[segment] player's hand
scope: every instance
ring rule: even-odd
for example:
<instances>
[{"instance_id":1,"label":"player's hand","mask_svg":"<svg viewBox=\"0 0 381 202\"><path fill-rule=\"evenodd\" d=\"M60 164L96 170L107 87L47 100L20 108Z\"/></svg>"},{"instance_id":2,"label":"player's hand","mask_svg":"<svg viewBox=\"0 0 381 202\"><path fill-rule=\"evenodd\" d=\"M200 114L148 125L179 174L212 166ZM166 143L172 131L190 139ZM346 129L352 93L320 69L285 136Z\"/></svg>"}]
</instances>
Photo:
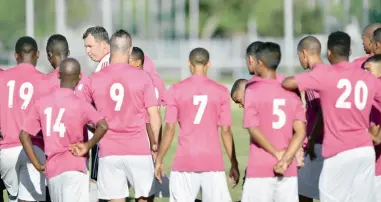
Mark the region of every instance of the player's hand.
<instances>
[{"instance_id":1,"label":"player's hand","mask_svg":"<svg viewBox=\"0 0 381 202\"><path fill-rule=\"evenodd\" d=\"M74 143L76 144L72 144L69 150L71 151L74 156L85 156L88 152L90 148L89 148L88 144L84 143Z\"/></svg>"},{"instance_id":2,"label":"player's hand","mask_svg":"<svg viewBox=\"0 0 381 202\"><path fill-rule=\"evenodd\" d=\"M275 156L279 162L283 157L285 153L285 150L279 150L281 151L277 151L275 154Z\"/></svg>"},{"instance_id":3,"label":"player's hand","mask_svg":"<svg viewBox=\"0 0 381 202\"><path fill-rule=\"evenodd\" d=\"M288 168L291 162L283 159L277 163L274 168L274 172L281 175L285 175L284 174Z\"/></svg>"},{"instance_id":4,"label":"player's hand","mask_svg":"<svg viewBox=\"0 0 381 202\"><path fill-rule=\"evenodd\" d=\"M240 178L240 173L237 165L232 165L230 170L229 173L229 180L230 182L233 186L233 188L237 186L235 185L238 185Z\"/></svg>"},{"instance_id":5,"label":"player's hand","mask_svg":"<svg viewBox=\"0 0 381 202\"><path fill-rule=\"evenodd\" d=\"M300 168L304 167L304 149L302 148L300 148L297 152L295 156L296 162L298 167Z\"/></svg>"},{"instance_id":6,"label":"player's hand","mask_svg":"<svg viewBox=\"0 0 381 202\"><path fill-rule=\"evenodd\" d=\"M40 172L44 172L45 170L45 165L39 164L36 166L35 165L36 170L38 170Z\"/></svg>"},{"instance_id":7,"label":"player's hand","mask_svg":"<svg viewBox=\"0 0 381 202\"><path fill-rule=\"evenodd\" d=\"M308 154L310 159L312 160L316 159L315 147L315 143L312 141L308 141L307 146L307 154Z\"/></svg>"},{"instance_id":8,"label":"player's hand","mask_svg":"<svg viewBox=\"0 0 381 202\"><path fill-rule=\"evenodd\" d=\"M165 175L164 171L164 167L162 163L157 161L155 163L155 177L161 185L162 183L162 177L166 176Z\"/></svg>"}]
</instances>

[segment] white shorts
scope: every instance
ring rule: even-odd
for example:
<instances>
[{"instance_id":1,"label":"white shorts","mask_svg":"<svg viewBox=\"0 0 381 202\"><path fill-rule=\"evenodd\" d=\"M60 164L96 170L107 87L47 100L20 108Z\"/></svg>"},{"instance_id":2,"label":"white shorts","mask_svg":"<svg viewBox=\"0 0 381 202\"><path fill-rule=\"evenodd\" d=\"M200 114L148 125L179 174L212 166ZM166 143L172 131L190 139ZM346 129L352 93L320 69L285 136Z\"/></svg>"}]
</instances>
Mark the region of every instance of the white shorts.
<instances>
[{"instance_id":1,"label":"white shorts","mask_svg":"<svg viewBox=\"0 0 381 202\"><path fill-rule=\"evenodd\" d=\"M116 199L120 199L124 198L129 197L129 191L128 182L134 190L135 194L135 198L146 197L151 196L155 194L155 189L154 185L155 180L154 175L154 167L152 157L151 155L126 155L124 156L111 156L103 157L99 159L98 178L97 184L98 190L98 198L106 200Z\"/></svg>"},{"instance_id":2,"label":"white shorts","mask_svg":"<svg viewBox=\"0 0 381 202\"><path fill-rule=\"evenodd\" d=\"M245 183L243 188L243 192L241 201L244 202L299 202L298 193L298 186L297 177L272 177L270 178L246 178Z\"/></svg>"},{"instance_id":3,"label":"white shorts","mask_svg":"<svg viewBox=\"0 0 381 202\"><path fill-rule=\"evenodd\" d=\"M81 202L89 202L89 178L87 174L77 171L67 171L56 176L48 180L48 184L51 201L56 202L72 202L76 201Z\"/></svg>"},{"instance_id":4,"label":"white shorts","mask_svg":"<svg viewBox=\"0 0 381 202\"><path fill-rule=\"evenodd\" d=\"M5 149L0 150L0 172L6 188L12 198L17 198L21 200L30 201L46 201L46 182L45 175L36 170L24 151L22 146ZM33 148L41 164L45 164L46 159L45 154L39 147L33 145Z\"/></svg>"},{"instance_id":5,"label":"white shorts","mask_svg":"<svg viewBox=\"0 0 381 202\"><path fill-rule=\"evenodd\" d=\"M324 160L323 168L319 180L320 202L359 202L357 201L371 202L376 201L375 190L375 152L373 147L362 147L345 151Z\"/></svg>"},{"instance_id":6,"label":"white shorts","mask_svg":"<svg viewBox=\"0 0 381 202\"><path fill-rule=\"evenodd\" d=\"M300 168L298 172L298 189L299 195L315 199L319 199L319 181L320 175L323 165L324 159L322 156L322 148L321 144L316 144L315 147L314 151L315 150L316 157L317 158L312 161L308 155L304 158L304 167Z\"/></svg>"},{"instance_id":7,"label":"white shorts","mask_svg":"<svg viewBox=\"0 0 381 202\"><path fill-rule=\"evenodd\" d=\"M225 173L223 172L202 172L198 173L192 172L180 172L172 171L170 175L170 202L194 202L201 188L202 201L213 202L231 202L232 200L228 188Z\"/></svg>"},{"instance_id":8,"label":"white shorts","mask_svg":"<svg viewBox=\"0 0 381 202\"><path fill-rule=\"evenodd\" d=\"M381 176L375 176L375 184L376 196L376 200L377 202L381 202L381 190L380 192L381 188Z\"/></svg>"}]
</instances>

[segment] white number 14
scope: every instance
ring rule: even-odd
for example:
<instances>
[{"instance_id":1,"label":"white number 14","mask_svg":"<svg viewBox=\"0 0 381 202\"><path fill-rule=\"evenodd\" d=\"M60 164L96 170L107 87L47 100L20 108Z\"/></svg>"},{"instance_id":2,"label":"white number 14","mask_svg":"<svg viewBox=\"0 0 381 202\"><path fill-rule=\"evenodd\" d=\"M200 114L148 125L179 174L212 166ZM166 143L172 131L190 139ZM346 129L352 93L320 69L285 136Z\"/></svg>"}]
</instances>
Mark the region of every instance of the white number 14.
<instances>
[{"instance_id":1,"label":"white number 14","mask_svg":"<svg viewBox=\"0 0 381 202\"><path fill-rule=\"evenodd\" d=\"M66 133L66 128L64 124L65 123L61 123L61 120L65 111L65 109L64 108L60 108L56 119L55 120L53 127L53 132L58 132L60 137L64 137L65 131ZM52 127L51 128L52 120L52 107L47 107L49 108L45 108L44 113L46 116L46 136L50 136Z\"/></svg>"}]
</instances>

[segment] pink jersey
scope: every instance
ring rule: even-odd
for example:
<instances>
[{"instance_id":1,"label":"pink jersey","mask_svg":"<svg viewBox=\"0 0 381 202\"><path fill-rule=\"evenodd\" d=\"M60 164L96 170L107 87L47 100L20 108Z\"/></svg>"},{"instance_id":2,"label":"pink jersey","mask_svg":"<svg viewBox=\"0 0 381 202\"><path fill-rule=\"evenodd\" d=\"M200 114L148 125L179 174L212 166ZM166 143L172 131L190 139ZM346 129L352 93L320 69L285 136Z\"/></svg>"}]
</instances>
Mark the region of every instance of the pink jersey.
<instances>
[{"instance_id":1,"label":"pink jersey","mask_svg":"<svg viewBox=\"0 0 381 202\"><path fill-rule=\"evenodd\" d=\"M1 105L0 106L0 128L3 138L0 142L0 149L9 148L22 145L19 139L19 135L23 123L29 110L31 101L36 97L40 96L44 92L46 84L46 75L37 70L34 66L30 64L23 63L0 73L0 91L3 93L0 100ZM36 137L31 140L33 140L33 144L43 149L43 142L41 137Z\"/></svg>"},{"instance_id":2,"label":"pink jersey","mask_svg":"<svg viewBox=\"0 0 381 202\"><path fill-rule=\"evenodd\" d=\"M59 72L59 68L58 67L50 73L48 74L50 86L52 89L55 88L59 88L60 86L60 81L58 77ZM77 86L76 91L76 93L82 93L83 86L88 84L88 78L86 74L82 73L81 74L81 79ZM82 97L84 96L79 96Z\"/></svg>"},{"instance_id":3,"label":"pink jersey","mask_svg":"<svg viewBox=\"0 0 381 202\"><path fill-rule=\"evenodd\" d=\"M364 65L365 61L374 55L375 54L370 54L356 59L352 62L359 64L360 67L364 69Z\"/></svg>"},{"instance_id":4,"label":"pink jersey","mask_svg":"<svg viewBox=\"0 0 381 202\"><path fill-rule=\"evenodd\" d=\"M295 76L300 92L309 89L319 92L321 107L323 111L324 129L323 149L322 153L324 157L330 157L335 155L340 152L355 148L367 146L372 146L372 141L368 131L370 113L374 99L377 104L381 103L381 82L368 72L358 68L358 63L342 62L332 66L323 64L318 68L314 68L312 71L300 74Z\"/></svg>"},{"instance_id":5,"label":"pink jersey","mask_svg":"<svg viewBox=\"0 0 381 202\"><path fill-rule=\"evenodd\" d=\"M74 95L73 90L65 88L56 88L53 93L42 97L35 102L23 125L22 129L32 135L36 135L41 129L43 132L43 137L47 159L45 174L48 179L67 171L78 171L86 173L87 169L86 164L86 157L77 157L73 156L69 149L72 144L79 142L84 142L83 127L88 123L97 124L102 118L96 110L88 103Z\"/></svg>"},{"instance_id":6,"label":"pink jersey","mask_svg":"<svg viewBox=\"0 0 381 202\"><path fill-rule=\"evenodd\" d=\"M174 171L198 172L219 171L224 171L224 167L222 151L220 143L219 126L230 126L232 122L230 102L230 95L227 88L204 76L194 75L172 86L168 92L167 98L166 123L179 123L179 130L178 145L172 169Z\"/></svg>"},{"instance_id":7,"label":"pink jersey","mask_svg":"<svg viewBox=\"0 0 381 202\"><path fill-rule=\"evenodd\" d=\"M280 82L280 83L283 82L283 81L286 77L283 75L277 72L276 73L276 80ZM260 80L262 79L258 76L253 76L248 82L249 85L252 81L253 82L259 80Z\"/></svg>"},{"instance_id":8,"label":"pink jersey","mask_svg":"<svg viewBox=\"0 0 381 202\"><path fill-rule=\"evenodd\" d=\"M293 122L296 120L306 121L303 105L300 99L295 93L287 91L280 85L279 81L270 79L263 79L258 77L256 82L247 86L245 93L244 122L244 128L258 127L263 133L271 144L279 150L287 149L289 143L293 135ZM271 177L275 177L274 171L274 167L278 161L277 159L260 147L251 139L247 172L247 177L252 178ZM297 176L297 168L296 163L294 160L283 176Z\"/></svg>"},{"instance_id":9,"label":"pink jersey","mask_svg":"<svg viewBox=\"0 0 381 202\"><path fill-rule=\"evenodd\" d=\"M150 78L146 72L126 64L121 63L119 64L112 64L98 72L94 73L90 78L88 87L84 88L84 93L89 101L93 101L98 111L105 116L109 126L109 130L105 136L100 142L100 157L115 155L149 155L150 151L148 138L146 130L146 114L147 108L154 106L159 106L155 94L154 87Z\"/></svg>"},{"instance_id":10,"label":"pink jersey","mask_svg":"<svg viewBox=\"0 0 381 202\"><path fill-rule=\"evenodd\" d=\"M160 76L157 72L152 60L146 55L145 54L144 65L143 69L149 74L149 75L152 80L153 84L157 91L157 95L159 103L159 105L165 105L165 100L166 88L164 83Z\"/></svg>"}]
</instances>

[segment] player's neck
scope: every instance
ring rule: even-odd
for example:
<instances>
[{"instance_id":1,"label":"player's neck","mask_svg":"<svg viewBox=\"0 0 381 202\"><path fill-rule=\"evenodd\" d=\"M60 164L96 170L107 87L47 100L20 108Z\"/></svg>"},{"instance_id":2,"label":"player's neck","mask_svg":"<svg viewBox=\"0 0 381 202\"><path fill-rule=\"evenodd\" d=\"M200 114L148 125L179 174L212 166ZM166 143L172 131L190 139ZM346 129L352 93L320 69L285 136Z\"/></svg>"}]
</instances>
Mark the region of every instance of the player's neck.
<instances>
[{"instance_id":1,"label":"player's neck","mask_svg":"<svg viewBox=\"0 0 381 202\"><path fill-rule=\"evenodd\" d=\"M271 71L269 70L265 72L260 75L261 78L268 79L276 79L276 73L275 71Z\"/></svg>"},{"instance_id":2,"label":"player's neck","mask_svg":"<svg viewBox=\"0 0 381 202\"><path fill-rule=\"evenodd\" d=\"M72 87L74 86L70 84L65 82L61 82L60 84L60 88L65 88L70 89L74 91L75 87Z\"/></svg>"},{"instance_id":3,"label":"player's neck","mask_svg":"<svg viewBox=\"0 0 381 202\"><path fill-rule=\"evenodd\" d=\"M314 66L318 64L322 64L323 62L321 58L322 57L314 57L310 59L309 64L309 68L312 69L313 67Z\"/></svg>"},{"instance_id":4,"label":"player's neck","mask_svg":"<svg viewBox=\"0 0 381 202\"><path fill-rule=\"evenodd\" d=\"M111 53L110 62L110 64L115 64L126 63L128 64L129 59L129 55L122 54L118 53Z\"/></svg>"},{"instance_id":5,"label":"player's neck","mask_svg":"<svg viewBox=\"0 0 381 202\"><path fill-rule=\"evenodd\" d=\"M332 65L338 64L344 62L348 62L349 60L349 58L347 57L340 57L333 59L331 62Z\"/></svg>"},{"instance_id":6,"label":"player's neck","mask_svg":"<svg viewBox=\"0 0 381 202\"><path fill-rule=\"evenodd\" d=\"M29 64L35 66L35 65L32 61L28 60L22 60L17 62L18 66L20 64Z\"/></svg>"}]
</instances>

